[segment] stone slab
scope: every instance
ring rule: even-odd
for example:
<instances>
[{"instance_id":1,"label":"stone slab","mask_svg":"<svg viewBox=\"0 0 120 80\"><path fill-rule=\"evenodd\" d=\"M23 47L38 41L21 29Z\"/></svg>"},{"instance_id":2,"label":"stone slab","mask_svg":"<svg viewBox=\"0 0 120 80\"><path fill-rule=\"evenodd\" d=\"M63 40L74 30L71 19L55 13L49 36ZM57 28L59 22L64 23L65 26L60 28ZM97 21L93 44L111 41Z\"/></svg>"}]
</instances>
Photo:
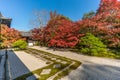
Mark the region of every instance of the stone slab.
<instances>
[{"instance_id":1,"label":"stone slab","mask_svg":"<svg viewBox=\"0 0 120 80\"><path fill-rule=\"evenodd\" d=\"M61 64L55 64L54 63L53 68L60 68L61 66Z\"/></svg>"},{"instance_id":2,"label":"stone slab","mask_svg":"<svg viewBox=\"0 0 120 80\"><path fill-rule=\"evenodd\" d=\"M67 64L67 62L65 61L60 62L63 64Z\"/></svg>"},{"instance_id":3,"label":"stone slab","mask_svg":"<svg viewBox=\"0 0 120 80\"><path fill-rule=\"evenodd\" d=\"M55 58L51 58L51 60L58 60Z\"/></svg>"},{"instance_id":4,"label":"stone slab","mask_svg":"<svg viewBox=\"0 0 120 80\"><path fill-rule=\"evenodd\" d=\"M61 60L59 59L57 60L55 61L57 62L61 62Z\"/></svg>"},{"instance_id":5,"label":"stone slab","mask_svg":"<svg viewBox=\"0 0 120 80\"><path fill-rule=\"evenodd\" d=\"M40 74L40 75L49 74L50 74L51 70L52 69L43 69L41 73Z\"/></svg>"}]
</instances>

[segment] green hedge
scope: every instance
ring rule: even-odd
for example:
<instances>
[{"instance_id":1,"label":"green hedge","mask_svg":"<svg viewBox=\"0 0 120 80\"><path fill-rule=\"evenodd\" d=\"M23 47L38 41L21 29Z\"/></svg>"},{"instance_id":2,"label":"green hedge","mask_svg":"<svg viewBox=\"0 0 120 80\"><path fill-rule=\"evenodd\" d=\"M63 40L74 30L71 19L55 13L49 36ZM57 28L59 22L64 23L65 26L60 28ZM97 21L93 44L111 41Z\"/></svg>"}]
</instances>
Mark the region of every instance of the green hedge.
<instances>
[{"instance_id":1,"label":"green hedge","mask_svg":"<svg viewBox=\"0 0 120 80\"><path fill-rule=\"evenodd\" d=\"M17 41L13 43L13 47L17 49L22 49L20 50L26 49L27 45L27 42L23 40L17 40Z\"/></svg>"}]
</instances>

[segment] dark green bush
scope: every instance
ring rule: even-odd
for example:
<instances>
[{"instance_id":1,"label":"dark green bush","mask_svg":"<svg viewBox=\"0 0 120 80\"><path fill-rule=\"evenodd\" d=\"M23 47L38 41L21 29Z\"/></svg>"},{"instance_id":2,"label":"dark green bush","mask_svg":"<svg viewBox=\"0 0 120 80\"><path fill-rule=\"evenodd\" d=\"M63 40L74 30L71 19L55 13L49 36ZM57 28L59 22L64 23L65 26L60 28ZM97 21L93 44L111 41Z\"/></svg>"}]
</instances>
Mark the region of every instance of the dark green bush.
<instances>
[{"instance_id":1,"label":"dark green bush","mask_svg":"<svg viewBox=\"0 0 120 80\"><path fill-rule=\"evenodd\" d=\"M88 32L85 36L80 39L81 41L79 44L80 49L81 47L80 51L85 54L97 56L100 56L107 53L107 50L106 45L104 45L102 41L98 38L93 35L94 34L89 33Z\"/></svg>"}]
</instances>

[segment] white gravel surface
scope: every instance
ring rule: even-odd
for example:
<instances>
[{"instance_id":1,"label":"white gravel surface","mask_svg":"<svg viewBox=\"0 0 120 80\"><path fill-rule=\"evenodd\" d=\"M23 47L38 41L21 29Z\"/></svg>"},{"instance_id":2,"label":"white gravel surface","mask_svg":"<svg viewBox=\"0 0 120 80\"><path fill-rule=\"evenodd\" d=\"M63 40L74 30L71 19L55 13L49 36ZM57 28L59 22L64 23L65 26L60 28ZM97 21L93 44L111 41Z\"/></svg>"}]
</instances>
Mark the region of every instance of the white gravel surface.
<instances>
[{"instance_id":1,"label":"white gravel surface","mask_svg":"<svg viewBox=\"0 0 120 80\"><path fill-rule=\"evenodd\" d=\"M37 58L34 56L25 52L21 51L15 51L15 53L19 58L25 65L30 71L33 71L37 69L41 68L45 66L47 66L46 62L38 58Z\"/></svg>"},{"instance_id":2,"label":"white gravel surface","mask_svg":"<svg viewBox=\"0 0 120 80\"><path fill-rule=\"evenodd\" d=\"M54 51L51 49L45 47L44 47L35 46L30 48L34 48L37 49L44 51L52 53L58 55L66 57L77 60L83 63L82 64L82 65L78 67L79 68L73 71L67 76L61 79L62 80L120 80L120 60L113 59L103 58L88 56L86 56L74 53L75 52L65 51Z\"/></svg>"}]
</instances>

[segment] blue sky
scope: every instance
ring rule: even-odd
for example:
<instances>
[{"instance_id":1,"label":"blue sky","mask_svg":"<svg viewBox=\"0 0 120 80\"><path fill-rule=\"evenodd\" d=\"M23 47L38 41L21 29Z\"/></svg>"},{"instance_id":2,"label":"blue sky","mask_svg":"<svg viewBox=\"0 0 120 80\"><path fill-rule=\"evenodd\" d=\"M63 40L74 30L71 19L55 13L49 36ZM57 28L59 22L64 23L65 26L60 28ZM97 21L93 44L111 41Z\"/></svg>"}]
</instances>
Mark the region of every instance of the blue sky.
<instances>
[{"instance_id":1,"label":"blue sky","mask_svg":"<svg viewBox=\"0 0 120 80\"><path fill-rule=\"evenodd\" d=\"M96 11L97 10L99 6L100 0L0 0L0 10L4 16L9 17L13 19L12 22L12 23L11 27L16 29L18 30L22 30L27 31L31 29L30 22L32 19L33 15L33 11L38 10L54 11L55 10L56 10L58 14L59 13L70 18L71 20L76 21L81 19L84 13L88 12L92 10L92 11Z\"/></svg>"}]
</instances>

